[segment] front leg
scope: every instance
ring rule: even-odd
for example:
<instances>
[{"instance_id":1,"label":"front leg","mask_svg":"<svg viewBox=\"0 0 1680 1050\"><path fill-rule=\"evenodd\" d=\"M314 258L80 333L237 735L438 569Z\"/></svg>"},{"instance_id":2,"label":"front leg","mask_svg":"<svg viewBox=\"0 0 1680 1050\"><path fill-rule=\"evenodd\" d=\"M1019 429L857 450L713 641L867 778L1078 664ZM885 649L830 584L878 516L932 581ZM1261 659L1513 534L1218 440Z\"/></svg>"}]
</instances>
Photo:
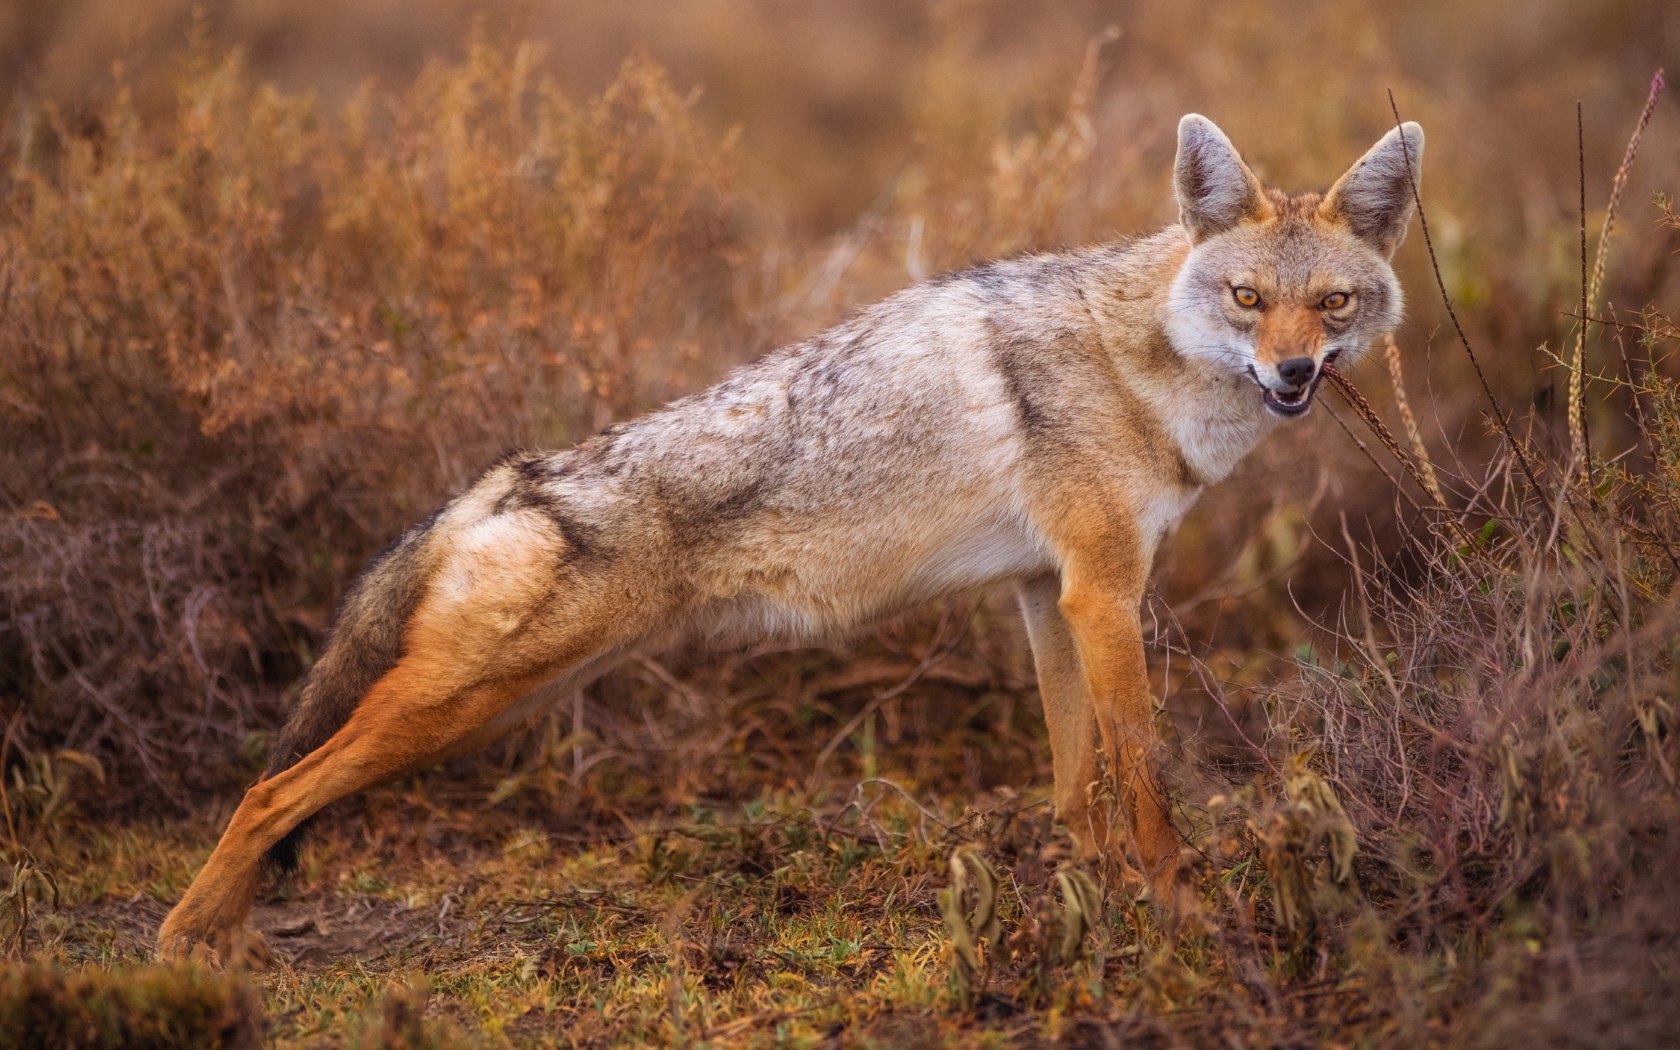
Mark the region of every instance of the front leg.
<instances>
[{"instance_id":1,"label":"front leg","mask_svg":"<svg viewBox=\"0 0 1680 1050\"><path fill-rule=\"evenodd\" d=\"M1162 905L1173 903L1178 850L1183 840L1171 821L1169 803L1157 772L1156 757L1159 741L1153 725L1154 699L1149 687L1139 611L1148 570L1149 552L1139 531L1114 510L1105 513L1069 515L1055 539L1062 559L1062 581L1057 607L1074 641L1121 817L1129 824L1138 858ZM1110 855L1124 868L1118 841L1109 843ZM1058 782L1057 799L1064 797L1064 787Z\"/></svg>"},{"instance_id":2,"label":"front leg","mask_svg":"<svg viewBox=\"0 0 1680 1050\"><path fill-rule=\"evenodd\" d=\"M1051 751L1054 779L1055 814L1075 838L1081 858L1088 864L1107 857L1119 863L1123 880L1135 890L1143 880L1123 859L1123 845L1110 841L1110 806L1101 804L1102 788L1097 753L1096 716L1076 642L1060 607L1062 584L1059 576L1051 574L1024 580L1019 584L1019 599L1030 642Z\"/></svg>"}]
</instances>

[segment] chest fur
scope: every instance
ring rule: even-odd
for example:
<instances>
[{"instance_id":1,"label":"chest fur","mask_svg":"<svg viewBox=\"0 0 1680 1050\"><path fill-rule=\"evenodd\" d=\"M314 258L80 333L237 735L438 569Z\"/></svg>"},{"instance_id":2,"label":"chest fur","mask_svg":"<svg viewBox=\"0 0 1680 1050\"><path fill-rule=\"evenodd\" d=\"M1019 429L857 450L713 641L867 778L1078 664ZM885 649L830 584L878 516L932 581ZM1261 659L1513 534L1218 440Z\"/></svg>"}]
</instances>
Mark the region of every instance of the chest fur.
<instances>
[{"instance_id":1,"label":"chest fur","mask_svg":"<svg viewBox=\"0 0 1680 1050\"><path fill-rule=\"evenodd\" d=\"M1203 485L1215 484L1225 479L1242 459L1277 425L1278 419L1264 409L1255 386L1240 376L1191 376L1167 389L1153 384L1140 391L1161 424L1165 439L1175 443L1185 463Z\"/></svg>"}]
</instances>

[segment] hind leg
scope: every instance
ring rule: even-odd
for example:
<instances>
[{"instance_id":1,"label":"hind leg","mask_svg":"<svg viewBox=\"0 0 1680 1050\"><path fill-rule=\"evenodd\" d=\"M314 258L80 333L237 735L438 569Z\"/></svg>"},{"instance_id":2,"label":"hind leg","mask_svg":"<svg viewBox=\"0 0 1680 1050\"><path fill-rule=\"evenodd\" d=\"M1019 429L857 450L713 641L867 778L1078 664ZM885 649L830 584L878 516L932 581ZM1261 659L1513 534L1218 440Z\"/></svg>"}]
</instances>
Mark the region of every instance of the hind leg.
<instances>
[{"instance_id":1,"label":"hind leg","mask_svg":"<svg viewBox=\"0 0 1680 1050\"><path fill-rule=\"evenodd\" d=\"M491 719L541 682L541 676L475 687L454 695L440 693L422 661L404 660L376 684L343 728L295 766L250 788L204 868L161 926L157 951L162 958L191 956L231 966L265 963L267 954L259 936L244 926L261 880L264 853L292 828L327 804L410 771L426 768L456 753Z\"/></svg>"},{"instance_id":2,"label":"hind leg","mask_svg":"<svg viewBox=\"0 0 1680 1050\"><path fill-rule=\"evenodd\" d=\"M623 595L633 592L610 572L555 574L560 541L540 516L516 513L473 517L470 506L454 522L446 515L427 541L435 555L426 593L402 630L402 656L365 693L342 726L296 764L259 782L247 792L206 865L159 930L158 953L164 957L207 956L226 965L264 961L261 942L243 927L261 880L264 854L307 817L337 799L474 749L507 725L506 715L520 698L560 672L586 663L630 637L658 611L656 600L629 609Z\"/></svg>"}]
</instances>

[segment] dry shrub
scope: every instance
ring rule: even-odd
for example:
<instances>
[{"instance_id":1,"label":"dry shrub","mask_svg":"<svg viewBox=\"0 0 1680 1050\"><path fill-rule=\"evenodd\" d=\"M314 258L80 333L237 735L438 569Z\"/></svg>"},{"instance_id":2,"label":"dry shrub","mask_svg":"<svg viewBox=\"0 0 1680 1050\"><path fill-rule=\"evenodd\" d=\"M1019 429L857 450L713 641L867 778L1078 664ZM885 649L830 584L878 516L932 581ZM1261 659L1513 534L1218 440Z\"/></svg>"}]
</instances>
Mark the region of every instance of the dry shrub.
<instances>
[{"instance_id":1,"label":"dry shrub","mask_svg":"<svg viewBox=\"0 0 1680 1050\"><path fill-rule=\"evenodd\" d=\"M1639 1046L1680 1029L1680 1008L1664 989L1680 959L1680 886L1671 878L1680 828L1676 583L1679 579L1680 385L1662 366L1677 344L1671 319L1650 311L1594 328L1601 366L1597 394L1623 397L1638 445L1618 457L1596 456L1584 471L1567 455L1523 440L1482 471L1436 465L1447 506L1420 506L1402 550L1372 569L1373 553L1342 533L1355 596L1299 668L1299 680L1273 694L1270 769L1213 801L1202 846L1216 867L1258 861L1266 876L1255 902L1223 892L1208 917L1235 973L1257 975L1266 994L1310 976L1359 980L1367 1013L1346 1016L1399 1045L1423 1045L1447 1036L1457 1043ZM1286 957L1268 973L1259 963L1255 927Z\"/></svg>"},{"instance_id":2,"label":"dry shrub","mask_svg":"<svg viewBox=\"0 0 1680 1050\"><path fill-rule=\"evenodd\" d=\"M0 430L7 510L0 523L0 677L24 703L9 741L22 754L60 744L114 761L116 770L177 801L242 774L227 758L258 759L284 685L300 676L334 600L363 558L509 446L562 444L692 384L696 346L739 343L743 300L730 261L734 242L727 147L695 129L686 105L655 66L634 58L600 97L577 103L534 74L538 52L475 44L462 64L434 64L400 94L366 87L340 116L320 116L308 99L253 84L238 60L195 49L184 67L171 126L143 122L123 92L93 118L74 125L44 108L0 180Z\"/></svg>"},{"instance_id":3,"label":"dry shrub","mask_svg":"<svg viewBox=\"0 0 1680 1050\"><path fill-rule=\"evenodd\" d=\"M65 971L40 963L0 967L0 1047L48 1047L70 1050L253 1050L263 1045L264 1025L259 994L239 979L211 974L197 967L141 967L125 971L90 970Z\"/></svg>"}]
</instances>

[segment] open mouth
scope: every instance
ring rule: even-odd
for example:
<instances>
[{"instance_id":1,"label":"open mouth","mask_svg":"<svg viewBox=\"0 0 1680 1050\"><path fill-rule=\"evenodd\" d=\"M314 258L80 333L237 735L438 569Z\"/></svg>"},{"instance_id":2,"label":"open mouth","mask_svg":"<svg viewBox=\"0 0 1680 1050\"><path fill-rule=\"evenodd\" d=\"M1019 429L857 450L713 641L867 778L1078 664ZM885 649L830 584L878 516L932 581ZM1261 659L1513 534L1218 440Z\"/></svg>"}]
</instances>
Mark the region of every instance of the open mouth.
<instances>
[{"instance_id":1,"label":"open mouth","mask_svg":"<svg viewBox=\"0 0 1680 1050\"><path fill-rule=\"evenodd\" d=\"M1296 417L1304 414L1310 409L1313 397L1328 368L1338 354L1327 355L1311 380L1302 386L1290 391L1275 391L1261 383L1251 366L1250 372L1261 389L1263 402L1267 408L1283 417Z\"/></svg>"},{"instance_id":2,"label":"open mouth","mask_svg":"<svg viewBox=\"0 0 1680 1050\"><path fill-rule=\"evenodd\" d=\"M1267 408L1285 417L1298 416L1308 411L1319 380L1316 376L1309 384L1295 391L1279 393L1262 386L1263 400Z\"/></svg>"},{"instance_id":3,"label":"open mouth","mask_svg":"<svg viewBox=\"0 0 1680 1050\"><path fill-rule=\"evenodd\" d=\"M1266 407L1281 416L1294 417L1304 414L1310 409L1313 396L1324 375L1322 366L1307 384L1290 391L1275 391L1256 380L1261 389L1263 401Z\"/></svg>"}]
</instances>

